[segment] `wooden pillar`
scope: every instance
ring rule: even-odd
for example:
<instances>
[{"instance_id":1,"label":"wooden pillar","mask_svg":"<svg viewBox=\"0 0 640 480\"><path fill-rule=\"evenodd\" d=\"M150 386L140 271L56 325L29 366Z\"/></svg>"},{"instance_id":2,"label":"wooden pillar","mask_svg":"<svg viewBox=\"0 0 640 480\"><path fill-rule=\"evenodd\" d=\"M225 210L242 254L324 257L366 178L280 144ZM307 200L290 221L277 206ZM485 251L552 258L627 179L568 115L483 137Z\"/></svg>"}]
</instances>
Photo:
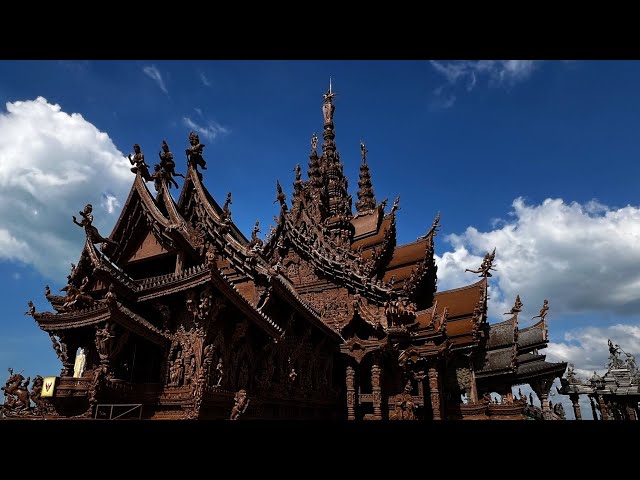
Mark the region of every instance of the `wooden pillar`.
<instances>
[{"instance_id":1,"label":"wooden pillar","mask_svg":"<svg viewBox=\"0 0 640 480\"><path fill-rule=\"evenodd\" d=\"M593 419L594 420L599 420L597 413L596 406L594 400L592 396L589 396L590 403L592 411Z\"/></svg>"},{"instance_id":2,"label":"wooden pillar","mask_svg":"<svg viewBox=\"0 0 640 480\"><path fill-rule=\"evenodd\" d=\"M354 370L351 366L347 366L346 371L346 377L347 399L347 420L355 420L355 384L354 380L355 378L355 374Z\"/></svg>"},{"instance_id":3,"label":"wooden pillar","mask_svg":"<svg viewBox=\"0 0 640 480\"><path fill-rule=\"evenodd\" d=\"M632 401L628 401L626 405L626 409L627 417L628 420L637 420L636 410L634 406L634 402Z\"/></svg>"},{"instance_id":4,"label":"wooden pillar","mask_svg":"<svg viewBox=\"0 0 640 480\"><path fill-rule=\"evenodd\" d=\"M439 389L439 379L438 372L435 366L430 366L428 372L429 382L431 402L434 420L442 420L441 409L441 401Z\"/></svg>"},{"instance_id":5,"label":"wooden pillar","mask_svg":"<svg viewBox=\"0 0 640 480\"><path fill-rule=\"evenodd\" d=\"M373 414L375 420L382 420L381 403L381 387L380 382L381 370L378 365L374 364L371 369L372 395L373 393Z\"/></svg>"},{"instance_id":6,"label":"wooden pillar","mask_svg":"<svg viewBox=\"0 0 640 480\"><path fill-rule=\"evenodd\" d=\"M609 420L609 413L607 409L607 407L602 396L598 394L597 398L598 404L600 408L601 415L601 419L604 420Z\"/></svg>"},{"instance_id":7,"label":"wooden pillar","mask_svg":"<svg viewBox=\"0 0 640 480\"><path fill-rule=\"evenodd\" d=\"M542 410L544 412L550 412L551 410L549 402L549 392L547 391L542 391L539 396L540 398Z\"/></svg>"},{"instance_id":8,"label":"wooden pillar","mask_svg":"<svg viewBox=\"0 0 640 480\"><path fill-rule=\"evenodd\" d=\"M577 394L571 394L570 396L573 406L575 418L577 420L582 420L581 412L581 408L579 402L579 395Z\"/></svg>"},{"instance_id":9,"label":"wooden pillar","mask_svg":"<svg viewBox=\"0 0 640 480\"><path fill-rule=\"evenodd\" d=\"M473 367L473 364L471 364L470 369L470 395L469 402L474 404L478 402L478 394L476 382L475 371Z\"/></svg>"}]
</instances>

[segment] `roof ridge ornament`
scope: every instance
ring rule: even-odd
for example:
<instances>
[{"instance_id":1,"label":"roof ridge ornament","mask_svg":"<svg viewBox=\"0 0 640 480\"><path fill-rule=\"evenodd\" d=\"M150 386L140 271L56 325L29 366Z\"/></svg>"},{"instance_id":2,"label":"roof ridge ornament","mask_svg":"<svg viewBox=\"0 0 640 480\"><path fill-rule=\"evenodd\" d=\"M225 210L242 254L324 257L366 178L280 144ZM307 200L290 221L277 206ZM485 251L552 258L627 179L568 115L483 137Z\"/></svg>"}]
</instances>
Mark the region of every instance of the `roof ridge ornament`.
<instances>
[{"instance_id":1,"label":"roof ridge ornament","mask_svg":"<svg viewBox=\"0 0 640 480\"><path fill-rule=\"evenodd\" d=\"M544 299L542 308L541 309L538 315L532 317L531 321L532 320L536 318L540 318L543 321L545 321L549 308L547 299Z\"/></svg>"},{"instance_id":2,"label":"roof ridge ornament","mask_svg":"<svg viewBox=\"0 0 640 480\"><path fill-rule=\"evenodd\" d=\"M87 204L84 208L84 210L79 212L79 213L83 218L79 223L74 215L72 217L74 223L80 227L83 227L87 236L93 244L102 243L107 243L119 247L118 243L110 239L101 236L96 227L92 226L93 218L92 210L93 208L91 204Z\"/></svg>"},{"instance_id":3,"label":"roof ridge ornament","mask_svg":"<svg viewBox=\"0 0 640 480\"><path fill-rule=\"evenodd\" d=\"M187 158L188 165L192 166L197 169L196 167L199 166L204 170L206 169L206 162L202 156L203 148L207 145L201 144L200 145L199 136L192 130L189 135L189 141L190 145L185 151Z\"/></svg>"},{"instance_id":4,"label":"roof ridge ornament","mask_svg":"<svg viewBox=\"0 0 640 480\"><path fill-rule=\"evenodd\" d=\"M522 311L523 304L518 294L515 299L514 306L507 312L503 313L503 315L516 315Z\"/></svg>"},{"instance_id":5,"label":"roof ridge ornament","mask_svg":"<svg viewBox=\"0 0 640 480\"><path fill-rule=\"evenodd\" d=\"M484 257L480 267L475 270L469 269L465 269L465 272L477 273L481 277L487 278L493 276L490 272L491 270L496 271L493 267L493 263L495 260L496 249L495 246L492 253L486 253Z\"/></svg>"}]
</instances>

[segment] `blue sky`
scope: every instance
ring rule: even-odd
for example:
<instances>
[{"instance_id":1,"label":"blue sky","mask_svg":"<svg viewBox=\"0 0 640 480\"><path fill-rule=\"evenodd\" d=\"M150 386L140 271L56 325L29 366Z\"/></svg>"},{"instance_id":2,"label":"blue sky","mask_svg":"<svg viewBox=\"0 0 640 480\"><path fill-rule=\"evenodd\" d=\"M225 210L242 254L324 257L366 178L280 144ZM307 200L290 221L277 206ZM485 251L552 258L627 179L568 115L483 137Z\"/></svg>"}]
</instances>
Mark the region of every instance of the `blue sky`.
<instances>
[{"instance_id":1,"label":"blue sky","mask_svg":"<svg viewBox=\"0 0 640 480\"><path fill-rule=\"evenodd\" d=\"M232 217L248 237L257 217L265 233L278 209L273 203L277 178L290 196L294 164L298 162L306 173L311 133L322 131L321 100L331 75L336 93L336 141L354 197L357 188L360 140L366 141L376 199L401 197L398 225L398 243L410 242L426 231L439 210L443 216L436 246L441 290L473 282L476 278L463 270L479 266L483 252L497 246L497 273L492 279L491 320L501 319L519 292L526 308L520 320L525 327L547 297L550 304L550 360L572 359L581 373L605 367L608 336L632 353L640 353L640 272L640 210L637 189L639 174L640 62L601 61L418 61L0 61L0 271L3 314L0 318L0 367L24 368L27 374L57 374L59 367L47 335L23 314L30 298L39 310L49 309L42 290L48 282L54 291L64 286L70 263L78 260L84 235L70 220L87 202L94 203L96 222L104 236L109 234L134 178L124 157L139 142L148 161L155 161L163 139L172 147L180 173L186 169L182 154L191 128L199 131L209 169L203 175L207 187L222 204L227 191L233 192Z\"/></svg>"}]
</instances>

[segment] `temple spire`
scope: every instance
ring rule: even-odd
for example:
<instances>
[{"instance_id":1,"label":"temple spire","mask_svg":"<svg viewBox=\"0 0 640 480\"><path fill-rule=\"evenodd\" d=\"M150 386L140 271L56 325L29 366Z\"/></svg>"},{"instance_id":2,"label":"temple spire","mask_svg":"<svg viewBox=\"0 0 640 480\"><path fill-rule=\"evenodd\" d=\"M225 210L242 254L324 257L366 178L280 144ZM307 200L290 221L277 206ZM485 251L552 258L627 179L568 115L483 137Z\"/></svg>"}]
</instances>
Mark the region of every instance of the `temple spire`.
<instances>
[{"instance_id":1,"label":"temple spire","mask_svg":"<svg viewBox=\"0 0 640 480\"><path fill-rule=\"evenodd\" d=\"M333 98L337 95L332 91L330 82L330 88L323 96L323 103L322 107L324 122L323 138L321 166L324 176L324 181L327 190L328 204L327 213L331 216L351 216L351 199L347 194L348 183L343 173L343 166L334 141L335 137L333 118L335 107L333 103Z\"/></svg>"},{"instance_id":2,"label":"temple spire","mask_svg":"<svg viewBox=\"0 0 640 480\"><path fill-rule=\"evenodd\" d=\"M366 155L368 152L364 143L362 141L360 145L361 151L362 163L360 167L360 172L358 185L359 189L357 194L358 200L356 207L358 212L366 211L375 208L376 204L375 196L374 194L369 167L366 161Z\"/></svg>"}]
</instances>

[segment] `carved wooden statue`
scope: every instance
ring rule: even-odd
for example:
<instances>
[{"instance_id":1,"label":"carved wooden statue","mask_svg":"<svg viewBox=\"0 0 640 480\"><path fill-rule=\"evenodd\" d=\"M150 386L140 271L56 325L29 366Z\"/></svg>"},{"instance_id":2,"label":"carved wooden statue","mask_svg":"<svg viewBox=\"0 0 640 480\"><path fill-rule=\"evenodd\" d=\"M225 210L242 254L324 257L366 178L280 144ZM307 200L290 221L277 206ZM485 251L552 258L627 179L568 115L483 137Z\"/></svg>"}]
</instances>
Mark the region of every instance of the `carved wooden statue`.
<instances>
[{"instance_id":1,"label":"carved wooden statue","mask_svg":"<svg viewBox=\"0 0 640 480\"><path fill-rule=\"evenodd\" d=\"M495 259L496 249L494 248L493 252L485 254L481 265L479 269L475 270L465 269L465 272L479 273L482 278L490 277L493 275L489 271L497 269L493 268L493 263Z\"/></svg>"},{"instance_id":2,"label":"carved wooden statue","mask_svg":"<svg viewBox=\"0 0 640 480\"><path fill-rule=\"evenodd\" d=\"M29 300L28 305L29 309L23 314L33 316L36 312L36 310L33 301Z\"/></svg>"},{"instance_id":3,"label":"carved wooden statue","mask_svg":"<svg viewBox=\"0 0 640 480\"><path fill-rule=\"evenodd\" d=\"M532 320L536 318L539 318L544 321L546 318L549 308L547 299L545 299L543 303L543 305L538 315L532 317Z\"/></svg>"},{"instance_id":4,"label":"carved wooden statue","mask_svg":"<svg viewBox=\"0 0 640 480\"><path fill-rule=\"evenodd\" d=\"M200 166L203 170L206 169L206 162L202 155L205 145L199 143L199 136L195 132L191 131L189 135L189 140L190 146L185 150L188 160L189 164L193 166Z\"/></svg>"},{"instance_id":5,"label":"carved wooden statue","mask_svg":"<svg viewBox=\"0 0 640 480\"><path fill-rule=\"evenodd\" d=\"M131 171L134 173L140 172L141 176L146 180L144 181L150 181L151 177L149 171L149 165L145 163L144 155L141 151L139 144L134 144L133 147L134 151L134 155L129 154L128 158L132 166Z\"/></svg>"},{"instance_id":6,"label":"carved wooden statue","mask_svg":"<svg viewBox=\"0 0 640 480\"><path fill-rule=\"evenodd\" d=\"M185 178L183 174L175 172L175 163L173 155L169 150L169 147L165 140L163 140L162 149L159 153L160 161L160 166L164 171L167 175L167 180L175 185L176 189L179 187L173 178L175 176L179 176Z\"/></svg>"},{"instance_id":7,"label":"carved wooden statue","mask_svg":"<svg viewBox=\"0 0 640 480\"><path fill-rule=\"evenodd\" d=\"M92 210L93 208L91 204L87 204L82 212L78 212L83 218L81 222L78 222L75 216L72 216L74 223L79 226L84 228L87 235L94 244L103 243L108 243L113 245L118 246L118 243L107 238L101 236L98 231L97 228L92 225L93 219Z\"/></svg>"},{"instance_id":8,"label":"carved wooden statue","mask_svg":"<svg viewBox=\"0 0 640 480\"><path fill-rule=\"evenodd\" d=\"M236 420L243 414L244 414L249 404L249 399L247 398L247 394L246 390L242 389L236 393L234 398L235 404L231 412L230 420Z\"/></svg>"},{"instance_id":9,"label":"carved wooden statue","mask_svg":"<svg viewBox=\"0 0 640 480\"><path fill-rule=\"evenodd\" d=\"M4 387L1 387L0 389L4 391L5 401L2 410L5 415L10 416L18 415L28 413L30 409L30 395L28 390L28 386L30 379L25 380L21 373L14 374L12 368L9 368L9 377Z\"/></svg>"},{"instance_id":10,"label":"carved wooden statue","mask_svg":"<svg viewBox=\"0 0 640 480\"><path fill-rule=\"evenodd\" d=\"M416 418L415 413L416 405L411 394L412 386L409 380L404 388L404 392L396 396L395 405L395 410L390 415L389 420L415 420Z\"/></svg>"}]
</instances>

